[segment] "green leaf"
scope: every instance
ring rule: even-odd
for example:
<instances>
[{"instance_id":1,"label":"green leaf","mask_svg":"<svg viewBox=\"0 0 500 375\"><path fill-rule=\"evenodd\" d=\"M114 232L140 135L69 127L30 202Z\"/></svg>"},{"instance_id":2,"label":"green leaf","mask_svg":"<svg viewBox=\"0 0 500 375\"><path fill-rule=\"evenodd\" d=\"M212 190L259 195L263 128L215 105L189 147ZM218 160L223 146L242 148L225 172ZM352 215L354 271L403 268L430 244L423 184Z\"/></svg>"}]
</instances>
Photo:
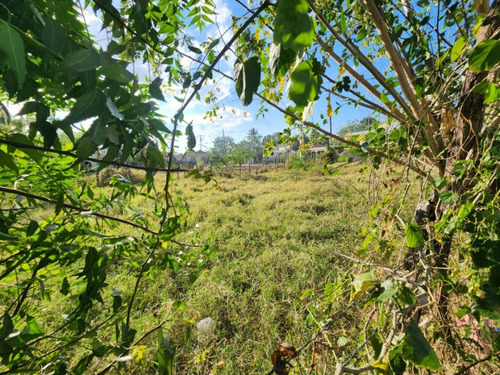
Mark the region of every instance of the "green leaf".
<instances>
[{"instance_id":1,"label":"green leaf","mask_svg":"<svg viewBox=\"0 0 500 375\"><path fill-rule=\"evenodd\" d=\"M162 79L159 77L154 80L153 80L149 86L149 92L152 97L158 100L165 101L164 95L163 94L160 88L162 83Z\"/></svg>"},{"instance_id":2,"label":"green leaf","mask_svg":"<svg viewBox=\"0 0 500 375\"><path fill-rule=\"evenodd\" d=\"M459 37L461 38L457 39L454 45L451 50L451 54L450 58L452 62L456 61L462 54L462 52L467 43L467 40L463 37Z\"/></svg>"},{"instance_id":3,"label":"green leaf","mask_svg":"<svg viewBox=\"0 0 500 375\"><path fill-rule=\"evenodd\" d=\"M90 49L84 48L70 54L64 58L62 62L62 66L65 70L75 72L82 72L90 70L96 68L100 63L100 57L98 52L94 49Z\"/></svg>"},{"instance_id":4,"label":"green leaf","mask_svg":"<svg viewBox=\"0 0 500 375\"><path fill-rule=\"evenodd\" d=\"M5 311L4 316L2 328L0 331L0 339L4 339L5 338L14 330L14 326L11 318L7 311L6 313Z\"/></svg>"},{"instance_id":5,"label":"green leaf","mask_svg":"<svg viewBox=\"0 0 500 375\"><path fill-rule=\"evenodd\" d=\"M26 318L27 328L29 334L38 336L42 334L43 334L43 332L39 325L37 323L34 317L32 317L28 315Z\"/></svg>"},{"instance_id":6,"label":"green leaf","mask_svg":"<svg viewBox=\"0 0 500 375\"><path fill-rule=\"evenodd\" d=\"M68 281L67 277L64 277L63 281L62 282L61 288L60 290L61 294L66 295L70 292L70 285Z\"/></svg>"},{"instance_id":7,"label":"green leaf","mask_svg":"<svg viewBox=\"0 0 500 375\"><path fill-rule=\"evenodd\" d=\"M83 160L89 157L96 151L97 151L97 145L93 142L92 138L88 136L84 136L78 141L76 153L79 159Z\"/></svg>"},{"instance_id":8,"label":"green leaf","mask_svg":"<svg viewBox=\"0 0 500 375\"><path fill-rule=\"evenodd\" d=\"M197 54L202 54L202 53L201 49L198 48L194 46L190 45L188 45L188 49L193 52Z\"/></svg>"},{"instance_id":9,"label":"green leaf","mask_svg":"<svg viewBox=\"0 0 500 375\"><path fill-rule=\"evenodd\" d=\"M464 175L467 170L468 164L464 160L460 160L456 162L455 163L453 167L453 174L457 179L461 179Z\"/></svg>"},{"instance_id":10,"label":"green leaf","mask_svg":"<svg viewBox=\"0 0 500 375\"><path fill-rule=\"evenodd\" d=\"M236 91L239 97L245 106L249 105L253 99L253 94L256 93L260 84L261 68L257 57L253 56L243 63L237 63L235 66L234 75L234 79L236 86Z\"/></svg>"},{"instance_id":11,"label":"green leaf","mask_svg":"<svg viewBox=\"0 0 500 375\"><path fill-rule=\"evenodd\" d=\"M146 102L144 103L139 103L126 110L123 114L126 119L135 119L138 117L144 117L149 115L155 108L154 102Z\"/></svg>"},{"instance_id":12,"label":"green leaf","mask_svg":"<svg viewBox=\"0 0 500 375\"><path fill-rule=\"evenodd\" d=\"M340 19L340 23L342 34L345 34L346 30L346 19L344 13L342 13Z\"/></svg>"},{"instance_id":13,"label":"green leaf","mask_svg":"<svg viewBox=\"0 0 500 375\"><path fill-rule=\"evenodd\" d=\"M113 299L113 311L116 312L120 309L123 303L123 294L120 292L114 289L113 289L112 293Z\"/></svg>"},{"instance_id":14,"label":"green leaf","mask_svg":"<svg viewBox=\"0 0 500 375\"><path fill-rule=\"evenodd\" d=\"M300 297L300 298L298 299L303 300L311 296L312 294L313 296L313 292L310 288L309 290L304 291Z\"/></svg>"},{"instance_id":15,"label":"green leaf","mask_svg":"<svg viewBox=\"0 0 500 375\"><path fill-rule=\"evenodd\" d=\"M348 342L349 342L347 338L343 336L340 336L337 340L337 345L340 347L342 347L348 344Z\"/></svg>"},{"instance_id":16,"label":"green leaf","mask_svg":"<svg viewBox=\"0 0 500 375\"><path fill-rule=\"evenodd\" d=\"M0 51L2 51L5 56L6 63L9 68L14 71L18 87L21 88L25 80L26 72L26 68L25 49L23 41L19 33L6 22L0 18Z\"/></svg>"},{"instance_id":17,"label":"green leaf","mask_svg":"<svg viewBox=\"0 0 500 375\"><path fill-rule=\"evenodd\" d=\"M415 295L412 290L404 285L400 284L397 293L396 292L395 297L401 306L410 306L416 304L417 301Z\"/></svg>"},{"instance_id":18,"label":"green leaf","mask_svg":"<svg viewBox=\"0 0 500 375\"><path fill-rule=\"evenodd\" d=\"M500 62L500 40L489 39L482 42L477 45L472 52L470 56L468 61L469 67L472 71L479 72L488 71Z\"/></svg>"},{"instance_id":19,"label":"green leaf","mask_svg":"<svg viewBox=\"0 0 500 375\"><path fill-rule=\"evenodd\" d=\"M27 228L27 236L32 236L36 232L39 227L39 225L37 221L35 220L31 220L30 223Z\"/></svg>"},{"instance_id":20,"label":"green leaf","mask_svg":"<svg viewBox=\"0 0 500 375\"><path fill-rule=\"evenodd\" d=\"M173 367L173 360L175 352L169 340L165 337L161 328L158 331L158 347L156 355L156 359L158 364L158 373L161 375L172 375Z\"/></svg>"},{"instance_id":21,"label":"green leaf","mask_svg":"<svg viewBox=\"0 0 500 375\"><path fill-rule=\"evenodd\" d=\"M48 16L45 20L45 26L42 31L42 40L44 45L49 49L57 53L61 52L66 42L67 37L65 31L61 25L55 20Z\"/></svg>"},{"instance_id":22,"label":"green leaf","mask_svg":"<svg viewBox=\"0 0 500 375\"><path fill-rule=\"evenodd\" d=\"M473 91L479 93L484 94L485 97L484 102L486 104L496 101L500 99L500 90L494 83L486 82L481 82L481 83L474 87Z\"/></svg>"},{"instance_id":23,"label":"green leaf","mask_svg":"<svg viewBox=\"0 0 500 375\"><path fill-rule=\"evenodd\" d=\"M398 283L393 282L390 280L386 280L380 286L384 289L383 290L376 298L379 302L384 302L388 300L394 295L395 295L398 290Z\"/></svg>"},{"instance_id":24,"label":"green leaf","mask_svg":"<svg viewBox=\"0 0 500 375\"><path fill-rule=\"evenodd\" d=\"M12 157L8 154L1 150L0 151L0 167L6 167L16 172L18 171L17 165L14 162Z\"/></svg>"},{"instance_id":25,"label":"green leaf","mask_svg":"<svg viewBox=\"0 0 500 375\"><path fill-rule=\"evenodd\" d=\"M423 245L425 241L421 230L417 224L415 223L411 223L406 225L405 232L406 243L407 247L412 248L417 248Z\"/></svg>"},{"instance_id":26,"label":"green leaf","mask_svg":"<svg viewBox=\"0 0 500 375\"><path fill-rule=\"evenodd\" d=\"M420 330L415 322L412 319L406 327L404 342L403 340L402 357L418 366L431 370L439 370L441 366L440 362L435 352Z\"/></svg>"},{"instance_id":27,"label":"green leaf","mask_svg":"<svg viewBox=\"0 0 500 375\"><path fill-rule=\"evenodd\" d=\"M435 187L440 190L441 189L445 187L449 182L449 178L448 177L442 178L440 176L436 176L433 180L432 182Z\"/></svg>"},{"instance_id":28,"label":"green leaf","mask_svg":"<svg viewBox=\"0 0 500 375\"><path fill-rule=\"evenodd\" d=\"M168 133L166 134L170 134L172 132L165 126L164 122L158 119L151 119L150 118L149 123L152 127L158 131Z\"/></svg>"},{"instance_id":29,"label":"green leaf","mask_svg":"<svg viewBox=\"0 0 500 375\"><path fill-rule=\"evenodd\" d=\"M284 48L291 49L295 51L300 51L305 48L310 46L314 40L314 29L313 22L308 14L309 9L307 0L288 0L286 1L279 1L276 10L276 15L274 23L274 43L283 45Z\"/></svg>"},{"instance_id":30,"label":"green leaf","mask_svg":"<svg viewBox=\"0 0 500 375\"><path fill-rule=\"evenodd\" d=\"M106 96L101 90L95 89L80 96L72 108L69 115L62 122L71 123L76 123L91 117L98 116L104 109L106 105Z\"/></svg>"},{"instance_id":31,"label":"green leaf","mask_svg":"<svg viewBox=\"0 0 500 375\"><path fill-rule=\"evenodd\" d=\"M107 149L106 154L103 159L103 160L108 161L112 161L116 159L119 153L119 152L121 145L111 144L110 144Z\"/></svg>"},{"instance_id":32,"label":"green leaf","mask_svg":"<svg viewBox=\"0 0 500 375\"><path fill-rule=\"evenodd\" d=\"M372 273L368 272L369 273L364 273L357 276L352 283L351 288L350 302L356 301L362 297L366 291L376 284L376 281Z\"/></svg>"},{"instance_id":33,"label":"green leaf","mask_svg":"<svg viewBox=\"0 0 500 375\"><path fill-rule=\"evenodd\" d=\"M276 76L276 78L280 78L286 74L295 61L297 53L291 49L286 49L281 45L276 44L272 43L269 49L269 66L272 74Z\"/></svg>"},{"instance_id":34,"label":"green leaf","mask_svg":"<svg viewBox=\"0 0 500 375\"><path fill-rule=\"evenodd\" d=\"M64 205L64 194L61 190L57 196L55 207L55 215L57 216L61 211Z\"/></svg>"},{"instance_id":35,"label":"green leaf","mask_svg":"<svg viewBox=\"0 0 500 375\"><path fill-rule=\"evenodd\" d=\"M108 126L106 126L105 130L107 139L112 143L116 145L120 145L120 136L121 134L116 124L112 124Z\"/></svg>"},{"instance_id":36,"label":"green leaf","mask_svg":"<svg viewBox=\"0 0 500 375\"><path fill-rule=\"evenodd\" d=\"M298 109L302 109L306 107L308 103L314 101L319 93L321 78L313 72L313 63L310 61L303 61L295 68L291 75L292 84L289 91L289 98L294 101Z\"/></svg>"},{"instance_id":37,"label":"green leaf","mask_svg":"<svg viewBox=\"0 0 500 375\"><path fill-rule=\"evenodd\" d=\"M443 203L448 203L450 204L456 202L459 198L459 196L455 193L450 192L452 191L446 191L439 194L440 198Z\"/></svg>"},{"instance_id":38,"label":"green leaf","mask_svg":"<svg viewBox=\"0 0 500 375\"><path fill-rule=\"evenodd\" d=\"M196 146L196 138L194 134L193 128L194 127L190 124L186 126L186 134L188 138L187 145L190 150L193 150Z\"/></svg>"},{"instance_id":39,"label":"green leaf","mask_svg":"<svg viewBox=\"0 0 500 375\"><path fill-rule=\"evenodd\" d=\"M107 98L106 103L107 106L111 114L115 117L120 120L123 120L123 116L122 115L119 111L115 104L112 100L111 98Z\"/></svg>"},{"instance_id":40,"label":"green leaf","mask_svg":"<svg viewBox=\"0 0 500 375\"><path fill-rule=\"evenodd\" d=\"M124 67L120 64L116 63L117 64L111 64L104 67L100 71L105 77L115 81L119 83L124 83L122 84L128 83L134 80L134 74L130 72Z\"/></svg>"},{"instance_id":41,"label":"green leaf","mask_svg":"<svg viewBox=\"0 0 500 375\"><path fill-rule=\"evenodd\" d=\"M81 375L85 373L87 368L94 357L94 354L90 354L90 355L83 357L77 364L73 370L73 374L77 375Z\"/></svg>"}]
</instances>

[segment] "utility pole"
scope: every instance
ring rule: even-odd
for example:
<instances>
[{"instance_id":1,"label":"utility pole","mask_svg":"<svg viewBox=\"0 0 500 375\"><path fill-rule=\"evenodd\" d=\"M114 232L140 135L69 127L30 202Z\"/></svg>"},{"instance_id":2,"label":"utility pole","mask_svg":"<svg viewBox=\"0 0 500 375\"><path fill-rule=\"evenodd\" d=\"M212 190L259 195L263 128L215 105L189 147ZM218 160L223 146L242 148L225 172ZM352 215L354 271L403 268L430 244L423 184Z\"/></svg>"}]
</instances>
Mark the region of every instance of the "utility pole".
<instances>
[{"instance_id":1,"label":"utility pole","mask_svg":"<svg viewBox=\"0 0 500 375\"><path fill-rule=\"evenodd\" d=\"M200 151L202 151L202 135L201 134L199 135L200 141L199 140L200 147Z\"/></svg>"},{"instance_id":2,"label":"utility pole","mask_svg":"<svg viewBox=\"0 0 500 375\"><path fill-rule=\"evenodd\" d=\"M329 128L330 135L328 137L328 148L329 150L331 146L331 142L332 126L332 119L330 116L329 120L329 124L330 130Z\"/></svg>"},{"instance_id":3,"label":"utility pole","mask_svg":"<svg viewBox=\"0 0 500 375\"><path fill-rule=\"evenodd\" d=\"M222 129L223 137L223 154L225 155L227 152L226 145L226 141L225 136L224 129Z\"/></svg>"}]
</instances>

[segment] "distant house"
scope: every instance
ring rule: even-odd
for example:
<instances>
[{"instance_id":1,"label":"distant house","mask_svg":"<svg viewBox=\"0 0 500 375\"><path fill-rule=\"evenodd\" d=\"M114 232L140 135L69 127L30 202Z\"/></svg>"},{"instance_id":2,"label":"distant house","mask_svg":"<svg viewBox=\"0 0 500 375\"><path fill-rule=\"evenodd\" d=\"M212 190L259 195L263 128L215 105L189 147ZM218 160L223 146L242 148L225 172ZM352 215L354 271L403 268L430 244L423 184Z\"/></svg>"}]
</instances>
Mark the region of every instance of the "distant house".
<instances>
[{"instance_id":1,"label":"distant house","mask_svg":"<svg viewBox=\"0 0 500 375\"><path fill-rule=\"evenodd\" d=\"M290 145L277 145L277 146L273 148L273 150L272 155L263 158L264 161L269 162L273 162L285 159L287 155L291 154L295 154L296 152L291 149Z\"/></svg>"},{"instance_id":2,"label":"distant house","mask_svg":"<svg viewBox=\"0 0 500 375\"><path fill-rule=\"evenodd\" d=\"M177 154L174 158L177 163L182 163L190 165L194 165L201 162L203 163L207 163L211 160L214 155L214 154L200 150L198 151L193 151L191 150L184 154Z\"/></svg>"},{"instance_id":3,"label":"distant house","mask_svg":"<svg viewBox=\"0 0 500 375\"><path fill-rule=\"evenodd\" d=\"M311 153L315 154L316 156L325 153L327 150L327 146L324 145L318 142L313 145L310 146L309 151Z\"/></svg>"},{"instance_id":4,"label":"distant house","mask_svg":"<svg viewBox=\"0 0 500 375\"><path fill-rule=\"evenodd\" d=\"M346 139L350 140L354 138L356 141L361 143L365 140L365 136L369 133L369 130L363 130L365 131L351 132L346 134L345 137ZM390 125L386 122L382 122L378 124L378 128L384 128L386 134L399 127L400 123L397 121L393 121Z\"/></svg>"}]
</instances>

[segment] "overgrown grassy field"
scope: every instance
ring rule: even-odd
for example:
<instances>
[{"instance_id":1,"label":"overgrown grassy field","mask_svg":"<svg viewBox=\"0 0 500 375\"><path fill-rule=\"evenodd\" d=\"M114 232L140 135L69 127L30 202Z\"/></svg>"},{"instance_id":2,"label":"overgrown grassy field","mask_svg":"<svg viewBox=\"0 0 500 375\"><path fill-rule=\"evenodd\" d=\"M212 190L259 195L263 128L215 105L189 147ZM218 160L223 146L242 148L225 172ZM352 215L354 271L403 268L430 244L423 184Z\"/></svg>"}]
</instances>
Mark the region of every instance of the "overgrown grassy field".
<instances>
[{"instance_id":1,"label":"overgrown grassy field","mask_svg":"<svg viewBox=\"0 0 500 375\"><path fill-rule=\"evenodd\" d=\"M364 235L360 235L371 206L397 205L406 188L403 171L381 170L376 175L359 162L344 167L338 174L326 175L320 165L307 170L299 168L216 178L209 182L182 174L175 175L171 189L177 211L187 212L187 220L182 222L182 232L172 241L165 241L141 279L131 318L132 326L138 331L137 340L146 335L131 351L127 363L127 373L147 374L156 372L155 355L157 336L154 330L160 323L175 352L174 374L263 374L272 370L271 355L280 343L287 342L298 348L309 340L325 322L336 317L349 302L350 276L368 270L368 266L352 260L363 246ZM358 344L355 340L362 328L360 310L352 309L293 361L294 373L331 374L337 360L349 357ZM120 253L110 266L106 290L101 294L110 299L119 292L128 297L132 293L140 267L149 252L148 248L131 249ZM132 199L133 211L118 203L111 214L128 218L148 217L154 231L154 199L163 199L164 174L155 176L156 189L149 194L137 194ZM39 320L46 330L63 323L67 302L77 291L70 290L66 296L53 293L51 299L39 298L39 305L30 307L48 319ZM81 358L81 344L97 352L103 343L116 341L113 319L102 324L104 336L83 338L79 347L68 349L68 362L72 368ZM72 268L46 277L46 287L56 291L60 289L63 275L76 280L78 271ZM215 321L214 332L202 340L197 335L196 322L209 317ZM86 373L96 373L109 364L109 357L95 356L87 369ZM106 231L110 234L132 235L137 229L121 225ZM112 193L112 188L104 186L99 194L108 198ZM403 205L400 215L407 218L413 213ZM384 255L375 253L371 260L377 263ZM98 310L93 313L97 322L103 312ZM140 185L130 185L130 189L142 192ZM402 254L396 252L388 257L401 259ZM411 187L407 198L414 200L413 191ZM44 211L35 214L41 218L45 216ZM47 205L48 213L54 208Z\"/></svg>"},{"instance_id":2,"label":"overgrown grassy field","mask_svg":"<svg viewBox=\"0 0 500 375\"><path fill-rule=\"evenodd\" d=\"M359 236L370 205L391 192L391 187L378 181L360 164L351 164L335 176L325 176L321 170L292 169L230 178L220 177L209 183L184 176L176 177L173 189L177 197L184 199L190 211L187 233L178 241L199 244L207 247L174 247L178 252L179 267L176 274L169 269L142 283L138 303L143 305L143 314L134 318L152 326L162 314L172 314L172 320L164 328L176 349L175 374L264 374L272 368L271 355L281 342L287 342L297 347L307 342L326 320L336 316L348 303L350 289L349 274L359 272L368 268L340 255L355 256L365 236ZM297 374L314 368L317 374L332 373L337 358L349 355L355 345L353 339L361 328L357 323L359 311L353 310L330 331L326 332L313 349L309 347L295 363ZM196 336L196 323L207 316L215 320L215 330L210 339L201 341ZM184 307L175 313L172 307L172 300L182 300ZM137 370L142 373L152 363L145 360ZM398 186L395 196L402 193L404 186ZM391 178L400 178L391 170Z\"/></svg>"},{"instance_id":3,"label":"overgrown grassy field","mask_svg":"<svg viewBox=\"0 0 500 375\"><path fill-rule=\"evenodd\" d=\"M185 316L195 321L210 316L217 322L214 339L211 343L194 345L185 353L186 363L181 372L209 373L215 365L220 373L263 373L271 368L271 354L279 343L286 341L298 347L309 339L318 328L316 322L309 317L310 298L300 299L306 291L313 291L320 296L327 283L337 283L339 273L349 272L349 266L344 259L339 259L334 252L353 254L359 241L357 237L366 207L361 196L341 177L331 178L295 170L268 173L244 178L220 179L217 188L185 180L179 181L179 187L190 203L193 223L199 223L200 243L206 243L214 252L211 262L187 292ZM205 361L195 360L200 357Z\"/></svg>"}]
</instances>

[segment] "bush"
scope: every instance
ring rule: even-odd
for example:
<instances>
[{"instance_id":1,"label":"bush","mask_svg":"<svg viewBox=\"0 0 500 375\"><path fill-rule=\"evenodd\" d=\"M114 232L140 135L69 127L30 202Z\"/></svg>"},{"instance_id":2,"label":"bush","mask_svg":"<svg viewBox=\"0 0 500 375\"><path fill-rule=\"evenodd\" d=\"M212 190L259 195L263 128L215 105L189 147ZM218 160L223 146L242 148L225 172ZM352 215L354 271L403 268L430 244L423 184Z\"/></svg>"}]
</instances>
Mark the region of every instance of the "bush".
<instances>
[{"instance_id":1,"label":"bush","mask_svg":"<svg viewBox=\"0 0 500 375\"><path fill-rule=\"evenodd\" d=\"M286 162L286 168L289 169L297 169L310 170L313 165L314 165L314 161L298 155L290 155L289 159Z\"/></svg>"},{"instance_id":2,"label":"bush","mask_svg":"<svg viewBox=\"0 0 500 375\"><path fill-rule=\"evenodd\" d=\"M144 171L126 168L114 168L108 167L98 172L97 179L97 185L102 187L103 186L107 186L113 176L118 176L123 180L128 182L132 184L142 184L145 177L145 173Z\"/></svg>"}]
</instances>

